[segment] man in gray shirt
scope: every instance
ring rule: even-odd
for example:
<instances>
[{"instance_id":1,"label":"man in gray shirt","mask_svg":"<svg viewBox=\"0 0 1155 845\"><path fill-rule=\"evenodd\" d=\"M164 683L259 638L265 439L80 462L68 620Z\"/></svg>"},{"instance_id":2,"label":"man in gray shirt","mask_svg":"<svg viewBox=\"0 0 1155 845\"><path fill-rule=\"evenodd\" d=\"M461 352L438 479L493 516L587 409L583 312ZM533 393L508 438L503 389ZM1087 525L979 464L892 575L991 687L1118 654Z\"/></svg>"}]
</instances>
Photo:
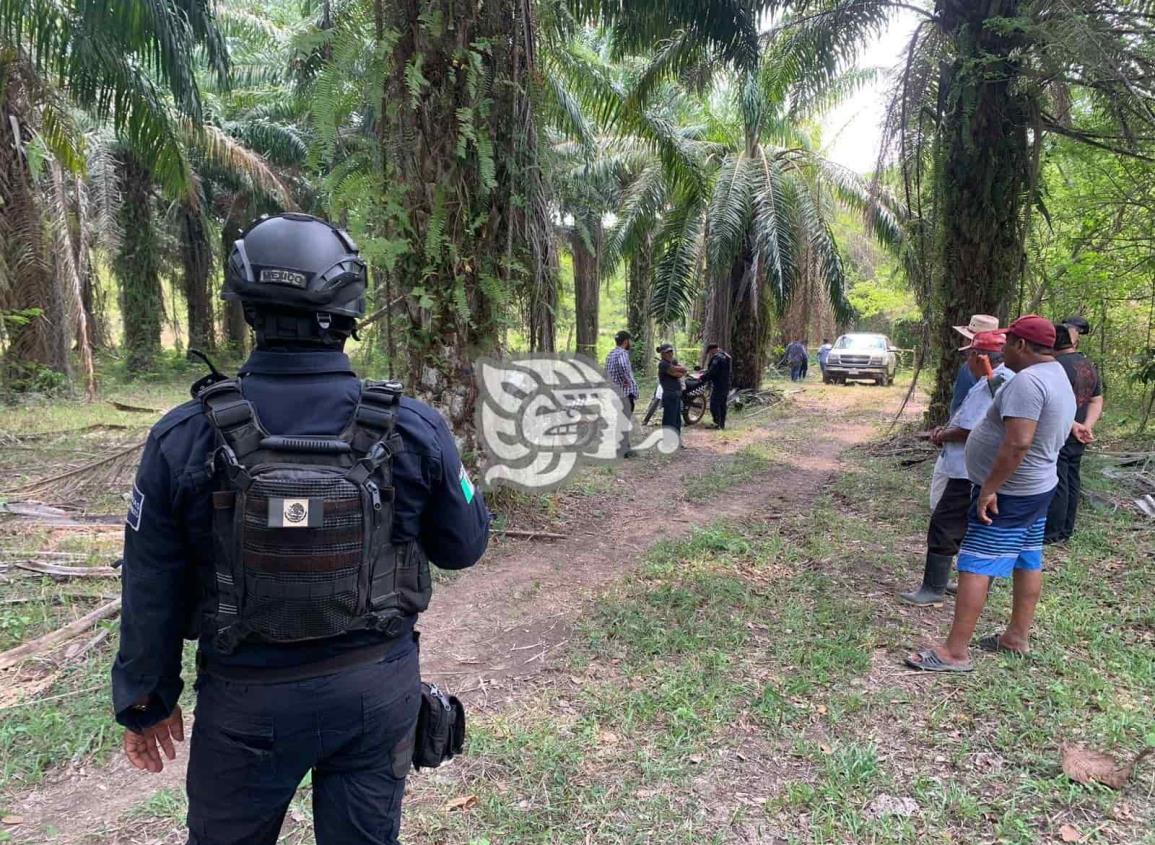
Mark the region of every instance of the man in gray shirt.
<instances>
[{"instance_id":1,"label":"man in gray shirt","mask_svg":"<svg viewBox=\"0 0 1155 845\"><path fill-rule=\"evenodd\" d=\"M969 647L993 577L1013 577L1013 604L1011 620L1005 631L982 638L978 644L983 650L1027 653L1029 633L1041 589L1042 545L1047 509L1057 483L1056 461L1075 419L1076 401L1063 367L1054 360L1055 327L1050 321L1032 314L1017 319L1008 329L1004 353L1006 365L1018 375L999 389L987 414L967 439L965 456L968 476L974 485L966 532L958 557L959 583L953 624L945 643L906 657L908 666L923 671L971 671Z\"/></svg>"}]
</instances>

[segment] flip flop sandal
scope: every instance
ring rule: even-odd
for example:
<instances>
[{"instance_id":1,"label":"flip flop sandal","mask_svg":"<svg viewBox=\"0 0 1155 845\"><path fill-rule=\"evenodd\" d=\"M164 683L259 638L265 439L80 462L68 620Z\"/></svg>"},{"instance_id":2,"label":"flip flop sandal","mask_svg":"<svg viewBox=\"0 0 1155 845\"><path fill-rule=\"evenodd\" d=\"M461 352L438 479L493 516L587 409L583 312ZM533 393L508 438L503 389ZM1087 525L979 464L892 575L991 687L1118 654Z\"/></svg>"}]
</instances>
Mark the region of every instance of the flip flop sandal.
<instances>
[{"instance_id":1,"label":"flip flop sandal","mask_svg":"<svg viewBox=\"0 0 1155 845\"><path fill-rule=\"evenodd\" d=\"M983 651L991 653L1000 653L1009 654L1021 657L1027 656L1028 652L1010 648L1003 645L1001 641L1002 632L995 632L979 639L976 644L977 648Z\"/></svg>"},{"instance_id":2,"label":"flip flop sandal","mask_svg":"<svg viewBox=\"0 0 1155 845\"><path fill-rule=\"evenodd\" d=\"M918 652L918 661L908 657L903 660L908 667L917 671L951 673L964 673L973 671L973 664L970 660L964 664L953 664L944 662L933 649L926 649Z\"/></svg>"}]
</instances>

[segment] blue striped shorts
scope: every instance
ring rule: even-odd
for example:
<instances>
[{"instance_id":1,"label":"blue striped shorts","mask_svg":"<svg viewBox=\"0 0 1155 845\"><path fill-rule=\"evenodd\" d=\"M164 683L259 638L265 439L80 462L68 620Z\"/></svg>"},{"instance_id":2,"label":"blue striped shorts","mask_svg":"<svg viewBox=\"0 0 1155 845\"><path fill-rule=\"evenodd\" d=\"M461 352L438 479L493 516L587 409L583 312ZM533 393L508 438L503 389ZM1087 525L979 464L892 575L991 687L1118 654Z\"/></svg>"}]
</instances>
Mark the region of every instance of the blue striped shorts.
<instances>
[{"instance_id":1,"label":"blue striped shorts","mask_svg":"<svg viewBox=\"0 0 1155 845\"><path fill-rule=\"evenodd\" d=\"M1055 490L1029 496L1013 496L999 493L997 499L998 514L993 516L992 525L982 524L977 517L977 503L980 487L976 485L972 490L966 534L962 542L957 561L958 571L994 577L1010 577L1014 569L1041 570L1043 560L1043 541L1047 510Z\"/></svg>"}]
</instances>

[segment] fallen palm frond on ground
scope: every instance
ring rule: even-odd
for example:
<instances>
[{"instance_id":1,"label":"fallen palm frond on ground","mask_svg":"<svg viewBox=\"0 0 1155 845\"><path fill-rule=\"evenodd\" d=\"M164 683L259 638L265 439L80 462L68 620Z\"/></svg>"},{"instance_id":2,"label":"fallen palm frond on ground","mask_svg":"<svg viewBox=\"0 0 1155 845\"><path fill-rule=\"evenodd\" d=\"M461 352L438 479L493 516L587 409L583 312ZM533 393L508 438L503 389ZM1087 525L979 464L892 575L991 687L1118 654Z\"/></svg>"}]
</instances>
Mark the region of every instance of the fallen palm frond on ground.
<instances>
[{"instance_id":1,"label":"fallen palm frond on ground","mask_svg":"<svg viewBox=\"0 0 1155 845\"><path fill-rule=\"evenodd\" d=\"M1155 453L1149 452L1100 453L1106 463L1100 470L1103 476L1112 481L1112 494L1098 494L1116 510L1121 506L1136 509L1149 518L1155 519Z\"/></svg>"},{"instance_id":2,"label":"fallen palm frond on ground","mask_svg":"<svg viewBox=\"0 0 1155 845\"><path fill-rule=\"evenodd\" d=\"M877 458L898 459L901 465L908 466L936 458L940 450L925 437L914 431L904 430L882 440L868 444L861 450L868 456Z\"/></svg>"},{"instance_id":3,"label":"fallen palm frond on ground","mask_svg":"<svg viewBox=\"0 0 1155 845\"><path fill-rule=\"evenodd\" d=\"M10 668L28 659L42 655L59 645L86 631L99 622L120 612L122 599L118 598L97 608L65 626L0 654L0 671Z\"/></svg>"},{"instance_id":4,"label":"fallen palm frond on ground","mask_svg":"<svg viewBox=\"0 0 1155 845\"><path fill-rule=\"evenodd\" d=\"M127 485L129 475L134 471L146 441L140 440L81 466L47 475L0 491L0 495L12 496L33 497L56 503L66 503L105 495L108 491L123 488Z\"/></svg>"}]
</instances>

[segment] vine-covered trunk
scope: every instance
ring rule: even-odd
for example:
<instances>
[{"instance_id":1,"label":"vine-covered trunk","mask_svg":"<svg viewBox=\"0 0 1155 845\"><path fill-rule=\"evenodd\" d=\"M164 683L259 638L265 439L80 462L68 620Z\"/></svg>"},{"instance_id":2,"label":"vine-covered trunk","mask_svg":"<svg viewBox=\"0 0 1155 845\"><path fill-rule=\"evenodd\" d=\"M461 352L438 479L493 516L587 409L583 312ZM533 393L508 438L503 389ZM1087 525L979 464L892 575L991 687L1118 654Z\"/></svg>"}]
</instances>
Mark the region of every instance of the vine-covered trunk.
<instances>
[{"instance_id":1,"label":"vine-covered trunk","mask_svg":"<svg viewBox=\"0 0 1155 845\"><path fill-rule=\"evenodd\" d=\"M649 371L654 355L653 332L653 322L650 316L650 305L653 275L653 238L647 233L642 239L636 252L629 257L627 269L627 328L632 338L630 356L635 373L643 374Z\"/></svg>"},{"instance_id":2,"label":"vine-covered trunk","mask_svg":"<svg viewBox=\"0 0 1155 845\"><path fill-rule=\"evenodd\" d=\"M411 323L404 335L409 366L402 369L423 397L439 407L470 448L476 388L473 382L473 363L478 356L498 354L502 327L515 310L515 297L544 266L539 248L549 235L535 210L540 187L539 138L528 91L534 80L534 29L531 0L401 0L387 5L388 27L396 36L391 53L385 126L392 137L388 176L403 211L391 225L392 236L408 245L394 267Z\"/></svg>"},{"instance_id":3,"label":"vine-covered trunk","mask_svg":"<svg viewBox=\"0 0 1155 845\"><path fill-rule=\"evenodd\" d=\"M41 190L34 180L25 154L26 144L32 137L26 118L33 106L24 99L19 67L16 62L0 60L0 249L8 278L8 287L0 301L0 309L10 312L4 327L7 343L3 364L4 383L13 389L34 388L42 383L42 370L68 374L70 370L69 351L71 336L60 279L54 270L40 202Z\"/></svg>"},{"instance_id":4,"label":"vine-covered trunk","mask_svg":"<svg viewBox=\"0 0 1155 845\"><path fill-rule=\"evenodd\" d=\"M569 231L573 266L575 301L576 352L596 360L597 354L600 281L599 256L602 237L602 225L596 216L590 215L578 225L579 221L575 220L575 226Z\"/></svg>"},{"instance_id":5,"label":"vine-covered trunk","mask_svg":"<svg viewBox=\"0 0 1155 845\"><path fill-rule=\"evenodd\" d=\"M957 59L944 69L940 84L945 107L936 189L941 241L931 302L933 344L939 356L935 386L927 416L931 423L945 422L960 358L955 352L961 339L951 326L965 324L973 313L987 313L1006 319L1022 268L1025 201L1032 164L1028 131L1035 108L1020 77L1020 67L1013 54L1021 39L1012 28L994 25L994 19L1016 17L1022 0L937 0L940 24L956 45Z\"/></svg>"},{"instance_id":6,"label":"vine-covered trunk","mask_svg":"<svg viewBox=\"0 0 1155 845\"><path fill-rule=\"evenodd\" d=\"M212 262L211 248L203 215L199 209L183 207L181 211L181 255L183 270L183 287L186 300L189 348L207 352L215 349L215 339L210 281Z\"/></svg>"},{"instance_id":7,"label":"vine-covered trunk","mask_svg":"<svg viewBox=\"0 0 1155 845\"><path fill-rule=\"evenodd\" d=\"M114 267L120 286L126 372L133 375L154 369L160 352L163 306L152 198L153 184L149 168L128 150L121 153L120 168L120 184L122 199L119 215L123 234Z\"/></svg>"}]
</instances>

